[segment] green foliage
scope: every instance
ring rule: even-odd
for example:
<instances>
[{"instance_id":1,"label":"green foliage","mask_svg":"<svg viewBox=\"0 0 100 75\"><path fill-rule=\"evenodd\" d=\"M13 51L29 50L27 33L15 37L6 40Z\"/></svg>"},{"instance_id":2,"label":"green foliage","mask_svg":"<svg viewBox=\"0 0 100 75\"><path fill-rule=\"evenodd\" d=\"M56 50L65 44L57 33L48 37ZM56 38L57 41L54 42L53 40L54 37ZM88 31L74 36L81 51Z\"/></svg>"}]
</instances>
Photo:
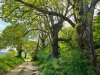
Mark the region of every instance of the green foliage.
<instances>
[{"instance_id":1,"label":"green foliage","mask_svg":"<svg viewBox=\"0 0 100 75\"><path fill-rule=\"evenodd\" d=\"M100 15L97 15L95 18L93 26L93 38L95 43L100 43Z\"/></svg>"},{"instance_id":2,"label":"green foliage","mask_svg":"<svg viewBox=\"0 0 100 75\"><path fill-rule=\"evenodd\" d=\"M100 33L99 35L100 31L100 23L96 23L95 25L94 23L93 30L93 34L94 40L96 43L100 43Z\"/></svg>"},{"instance_id":3,"label":"green foliage","mask_svg":"<svg viewBox=\"0 0 100 75\"><path fill-rule=\"evenodd\" d=\"M35 41L26 41L28 42L24 42L23 46L24 52L25 52L31 55L34 50L35 50L37 42Z\"/></svg>"},{"instance_id":4,"label":"green foliage","mask_svg":"<svg viewBox=\"0 0 100 75\"><path fill-rule=\"evenodd\" d=\"M6 45L10 46L9 45L11 46L12 45L20 44L18 43L24 41L22 40L23 36L24 32L25 34L25 30L24 26L20 25L18 25L14 24L16 25L7 26L3 31L1 36L2 36L3 41L5 41Z\"/></svg>"},{"instance_id":5,"label":"green foliage","mask_svg":"<svg viewBox=\"0 0 100 75\"><path fill-rule=\"evenodd\" d=\"M12 57L7 55L3 56L0 56L0 75L11 70L13 68L19 64L20 64L24 61L21 59L16 57Z\"/></svg>"},{"instance_id":6,"label":"green foliage","mask_svg":"<svg viewBox=\"0 0 100 75\"><path fill-rule=\"evenodd\" d=\"M50 57L50 53L49 53L48 49L44 50L45 51L40 51L38 55L40 59L39 62L40 62L40 66L39 71L40 69L40 75L95 75L95 73L92 68L85 56L84 53L81 52L79 48L76 47L72 48L69 46L62 43L60 52L61 54L59 59L55 59Z\"/></svg>"},{"instance_id":7,"label":"green foliage","mask_svg":"<svg viewBox=\"0 0 100 75\"><path fill-rule=\"evenodd\" d=\"M7 54L11 56L17 56L17 51L12 49L9 49L8 53Z\"/></svg>"},{"instance_id":8,"label":"green foliage","mask_svg":"<svg viewBox=\"0 0 100 75\"><path fill-rule=\"evenodd\" d=\"M93 37L95 44L94 42L94 46L98 45L98 46L94 48L97 48L95 50L96 54L99 54L100 52L100 44L99 46L100 43L100 15L97 15L95 18L93 26ZM97 63L100 63L100 56L97 56ZM97 65L100 66L100 64Z\"/></svg>"},{"instance_id":9,"label":"green foliage","mask_svg":"<svg viewBox=\"0 0 100 75\"><path fill-rule=\"evenodd\" d=\"M64 38L68 40L69 41L65 43L68 45L69 44L71 46L77 46L77 43L75 37L76 39L77 33L76 35L76 30L75 29L71 27L66 27L68 28L64 28L61 32L60 30L59 37L60 38ZM63 45L62 44L62 46L63 46Z\"/></svg>"},{"instance_id":10,"label":"green foliage","mask_svg":"<svg viewBox=\"0 0 100 75\"><path fill-rule=\"evenodd\" d=\"M63 50L62 49L61 55L60 59L59 57L61 69L63 69L63 73L62 71L63 75L67 74L70 75L94 75L94 73L91 66L89 65L89 61L87 60L85 56L80 50L81 49L68 47L66 48Z\"/></svg>"},{"instance_id":11,"label":"green foliage","mask_svg":"<svg viewBox=\"0 0 100 75\"><path fill-rule=\"evenodd\" d=\"M45 63L49 61L50 58L51 60L51 52L50 48L46 48L46 49L38 51L37 58L38 56L38 60L40 64L43 63Z\"/></svg>"},{"instance_id":12,"label":"green foliage","mask_svg":"<svg viewBox=\"0 0 100 75\"><path fill-rule=\"evenodd\" d=\"M5 46L1 43L3 43L3 41L0 33L0 49L4 48Z\"/></svg>"},{"instance_id":13,"label":"green foliage","mask_svg":"<svg viewBox=\"0 0 100 75\"><path fill-rule=\"evenodd\" d=\"M47 15L46 19L48 20L50 19L52 22L47 21L46 25L45 25L44 20L44 16L42 15L47 14L48 11L48 14L50 15L49 11L56 12L53 14L59 13L58 16L60 13L60 16L68 16L69 14L70 13L65 11L69 10L71 14L72 10L74 10L74 16L76 16L76 18L82 20L81 22L86 20L86 18L84 15L80 15L80 11L84 11L83 8L84 5L92 5L89 3L92 3L92 0L85 0L82 2L76 2L73 0L70 1L74 7L74 8L70 9L70 7L67 1L68 0L22 0L28 3L33 4L33 6L27 7L28 4L24 5L21 3L14 0L2 0L3 3L2 4L0 9L1 11L0 17L4 17L3 20L14 24L19 24L17 25L12 25L7 27L3 32L2 37L0 37L0 42L4 43L4 44L2 47L0 43L0 47L2 48L4 46L10 46L15 45L13 46L19 45L23 46L23 49L28 53L32 51L29 51L33 49L32 43L27 43L26 45L25 41L23 45L23 39L24 40L26 40L23 35L26 30L26 29L30 31L30 29L36 28L41 29L48 32L49 33L52 29L53 30L52 25L51 25L53 21L52 20L54 20L54 23L57 22L57 18L59 23L60 18L52 16L50 16ZM41 65L40 68L41 75L95 75L90 64L88 63L90 63L86 58L84 54L81 50L74 46L77 46L77 44L75 41L76 34L75 30L71 28L68 28L63 30L64 32L65 33L61 32L60 33L59 37L61 37L65 38L69 40L67 44L63 43L63 45L61 42L59 43L60 47L59 49L60 53L60 57L61 58L57 59L52 58L51 54L51 50L50 47L47 48L38 52L38 60ZM1 60L0 64L1 63L0 69L1 73L8 71L12 68L18 63L19 63L19 59L18 59L14 57L10 57L6 58L0 59ZM96 32L94 32L94 39L98 44L100 41L100 36L97 35L100 33L99 29L98 32L97 29L99 28L98 25L95 29ZM38 34L38 32L32 32L28 35L26 36L32 36L33 39L33 34L37 33L36 37L37 36L41 33L40 30ZM41 11L44 11L44 14L39 13L35 10L33 9L38 9L38 11L42 9L44 9ZM89 13L84 13L89 17L91 17L90 11ZM50 24L50 27L45 27L48 28L49 29L44 29L46 28L44 27L49 24ZM44 38L48 37L46 36L42 37ZM47 11L46 13L44 10L48 10ZM38 16L43 16L42 18ZM51 17L53 17L53 19L51 20ZM43 25L41 26L39 28L39 25ZM60 28L57 27L59 31ZM27 37L25 37L29 39L31 38ZM41 22L41 23L39 22L40 20ZM26 26L26 28L23 27ZM50 30L50 31L46 31L49 30ZM10 54L11 55L13 52ZM52 13L50 14L52 15ZM35 51L34 53L36 53ZM65 14L66 13L68 14Z\"/></svg>"}]
</instances>

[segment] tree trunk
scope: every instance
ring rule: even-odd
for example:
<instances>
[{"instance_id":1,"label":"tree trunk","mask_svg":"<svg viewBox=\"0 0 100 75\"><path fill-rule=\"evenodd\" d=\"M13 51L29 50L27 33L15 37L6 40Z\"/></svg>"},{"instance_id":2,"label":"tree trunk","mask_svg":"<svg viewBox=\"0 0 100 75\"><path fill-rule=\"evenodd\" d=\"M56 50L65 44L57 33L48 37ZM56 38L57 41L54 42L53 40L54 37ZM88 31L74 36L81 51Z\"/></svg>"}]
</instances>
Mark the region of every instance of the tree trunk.
<instances>
[{"instance_id":1,"label":"tree trunk","mask_svg":"<svg viewBox=\"0 0 100 75\"><path fill-rule=\"evenodd\" d=\"M18 57L21 58L22 58L22 54L21 56L22 52L22 51L19 50L18 53Z\"/></svg>"},{"instance_id":2,"label":"tree trunk","mask_svg":"<svg viewBox=\"0 0 100 75\"><path fill-rule=\"evenodd\" d=\"M76 29L78 36L78 41L80 45L81 48L84 49L86 50L84 50L86 55L90 62L90 63L96 72L97 75L100 75L100 72L98 67L97 64L96 54L94 50L93 37L92 25L94 12L95 6L96 5L91 3L90 8L88 2L85 3L84 0L77 0L76 5L76 10L80 12L76 13L80 18L77 17L77 19L76 23L79 25ZM79 6L80 3L81 6Z\"/></svg>"},{"instance_id":3,"label":"tree trunk","mask_svg":"<svg viewBox=\"0 0 100 75\"><path fill-rule=\"evenodd\" d=\"M92 30L92 26L88 24L87 26L87 24L83 26L83 25L78 26L77 29L78 36L79 42L85 50L85 53L91 64L96 72L96 75L100 75L100 72L98 67L97 64L96 54L94 50L93 39ZM90 22L90 24L91 24L91 23Z\"/></svg>"},{"instance_id":4,"label":"tree trunk","mask_svg":"<svg viewBox=\"0 0 100 75\"><path fill-rule=\"evenodd\" d=\"M52 39L52 55L54 58L58 58L59 54L58 48L59 50L58 41L58 32L54 31L52 33L52 37L51 35Z\"/></svg>"},{"instance_id":5,"label":"tree trunk","mask_svg":"<svg viewBox=\"0 0 100 75\"><path fill-rule=\"evenodd\" d=\"M23 51L22 48L21 44L20 46L19 44L17 48L18 56L20 58L22 58L22 55L21 55Z\"/></svg>"},{"instance_id":6,"label":"tree trunk","mask_svg":"<svg viewBox=\"0 0 100 75\"><path fill-rule=\"evenodd\" d=\"M43 38L41 38L42 49L46 48L45 47L45 39Z\"/></svg>"},{"instance_id":7,"label":"tree trunk","mask_svg":"<svg viewBox=\"0 0 100 75\"><path fill-rule=\"evenodd\" d=\"M34 61L38 60L37 54L39 49L39 37L38 40L37 46L35 50L34 52L33 50L33 54L32 59Z\"/></svg>"},{"instance_id":8,"label":"tree trunk","mask_svg":"<svg viewBox=\"0 0 100 75\"><path fill-rule=\"evenodd\" d=\"M35 49L35 51L33 55L32 60L34 61L38 60L37 54L38 50L39 49Z\"/></svg>"},{"instance_id":9,"label":"tree trunk","mask_svg":"<svg viewBox=\"0 0 100 75\"><path fill-rule=\"evenodd\" d=\"M27 57L27 53L25 51L25 59Z\"/></svg>"},{"instance_id":10,"label":"tree trunk","mask_svg":"<svg viewBox=\"0 0 100 75\"><path fill-rule=\"evenodd\" d=\"M54 21L53 17L54 16L50 17L52 26L51 27L50 36L51 34L52 44L51 42L52 50L52 55L54 58L58 58L60 53L59 52L58 39L58 34L61 29L62 29L64 20L60 18L57 23L54 23Z\"/></svg>"}]
</instances>

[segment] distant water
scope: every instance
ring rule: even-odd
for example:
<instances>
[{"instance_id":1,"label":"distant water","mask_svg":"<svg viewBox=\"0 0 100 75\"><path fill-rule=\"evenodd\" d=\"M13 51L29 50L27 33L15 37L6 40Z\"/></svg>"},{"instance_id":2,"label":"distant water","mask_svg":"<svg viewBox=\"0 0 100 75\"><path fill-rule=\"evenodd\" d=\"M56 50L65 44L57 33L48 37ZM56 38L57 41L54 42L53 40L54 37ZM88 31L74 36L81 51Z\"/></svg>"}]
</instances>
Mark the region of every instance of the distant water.
<instances>
[{"instance_id":1,"label":"distant water","mask_svg":"<svg viewBox=\"0 0 100 75\"><path fill-rule=\"evenodd\" d=\"M0 52L0 54L7 54L7 52Z\"/></svg>"}]
</instances>

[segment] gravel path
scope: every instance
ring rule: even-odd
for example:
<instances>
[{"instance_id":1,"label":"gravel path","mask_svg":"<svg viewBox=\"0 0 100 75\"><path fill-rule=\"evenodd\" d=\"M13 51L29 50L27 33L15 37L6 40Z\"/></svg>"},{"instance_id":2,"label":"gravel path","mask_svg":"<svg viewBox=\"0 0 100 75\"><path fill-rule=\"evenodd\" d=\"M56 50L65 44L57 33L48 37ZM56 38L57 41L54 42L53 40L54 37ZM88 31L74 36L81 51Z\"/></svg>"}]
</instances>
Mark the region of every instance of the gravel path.
<instances>
[{"instance_id":1,"label":"gravel path","mask_svg":"<svg viewBox=\"0 0 100 75\"><path fill-rule=\"evenodd\" d=\"M18 66L17 67L6 74L4 75L39 75L38 68L38 66L36 65L32 65L32 63L30 62L24 62L24 63Z\"/></svg>"}]
</instances>

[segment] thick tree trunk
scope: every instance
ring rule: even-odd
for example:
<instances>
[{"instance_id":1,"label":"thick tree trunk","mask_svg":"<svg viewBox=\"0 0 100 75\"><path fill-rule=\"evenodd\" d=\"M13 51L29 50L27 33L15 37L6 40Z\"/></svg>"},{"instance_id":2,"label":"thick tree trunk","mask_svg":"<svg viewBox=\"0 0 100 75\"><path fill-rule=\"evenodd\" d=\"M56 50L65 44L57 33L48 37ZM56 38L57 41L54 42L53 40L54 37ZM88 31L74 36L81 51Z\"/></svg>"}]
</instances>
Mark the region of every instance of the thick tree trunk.
<instances>
[{"instance_id":1,"label":"thick tree trunk","mask_svg":"<svg viewBox=\"0 0 100 75\"><path fill-rule=\"evenodd\" d=\"M54 23L53 17L51 18L52 28L51 33L52 45L51 44L52 48L52 55L54 58L58 58L60 53L59 52L58 39L58 34L61 29L62 29L63 25L62 25L64 21L65 20L61 19L56 23Z\"/></svg>"},{"instance_id":2,"label":"thick tree trunk","mask_svg":"<svg viewBox=\"0 0 100 75\"><path fill-rule=\"evenodd\" d=\"M92 29L91 25L87 24L89 25L83 25L85 26L82 25L78 26L77 29L78 37L80 45L81 43L82 48L86 49L85 50L85 53L90 62L97 74L98 75L100 75L100 72L98 66L97 68L97 63L96 54L94 50L93 39L92 33Z\"/></svg>"},{"instance_id":3,"label":"thick tree trunk","mask_svg":"<svg viewBox=\"0 0 100 75\"><path fill-rule=\"evenodd\" d=\"M91 25L87 25L86 30L85 30L83 38L84 39L83 43L84 41L85 49L87 50L87 54L91 63L91 64L95 70L97 75L100 75L100 71L98 66L97 63L96 54L94 50L93 38L92 31L93 33Z\"/></svg>"},{"instance_id":4,"label":"thick tree trunk","mask_svg":"<svg viewBox=\"0 0 100 75\"><path fill-rule=\"evenodd\" d=\"M52 33L52 55L54 58L58 58L59 54L58 48L59 50L58 41L58 32L54 31Z\"/></svg>"},{"instance_id":5,"label":"thick tree trunk","mask_svg":"<svg viewBox=\"0 0 100 75\"><path fill-rule=\"evenodd\" d=\"M76 3L81 5L82 6L77 5L76 8L77 11L80 11L76 14L79 14L77 15L81 17L79 19L77 16L77 21L75 22L79 24L79 25L76 29L76 30L78 34L78 41L80 45L80 46L82 49L86 49L84 50L86 55L90 62L90 63L93 67L96 72L96 75L100 75L100 72L98 67L97 64L96 54L94 50L93 37L92 24L94 11L95 7L95 3L93 1L94 4L91 3L90 8L88 2L85 3L84 0L77 0L78 3Z\"/></svg>"}]
</instances>

